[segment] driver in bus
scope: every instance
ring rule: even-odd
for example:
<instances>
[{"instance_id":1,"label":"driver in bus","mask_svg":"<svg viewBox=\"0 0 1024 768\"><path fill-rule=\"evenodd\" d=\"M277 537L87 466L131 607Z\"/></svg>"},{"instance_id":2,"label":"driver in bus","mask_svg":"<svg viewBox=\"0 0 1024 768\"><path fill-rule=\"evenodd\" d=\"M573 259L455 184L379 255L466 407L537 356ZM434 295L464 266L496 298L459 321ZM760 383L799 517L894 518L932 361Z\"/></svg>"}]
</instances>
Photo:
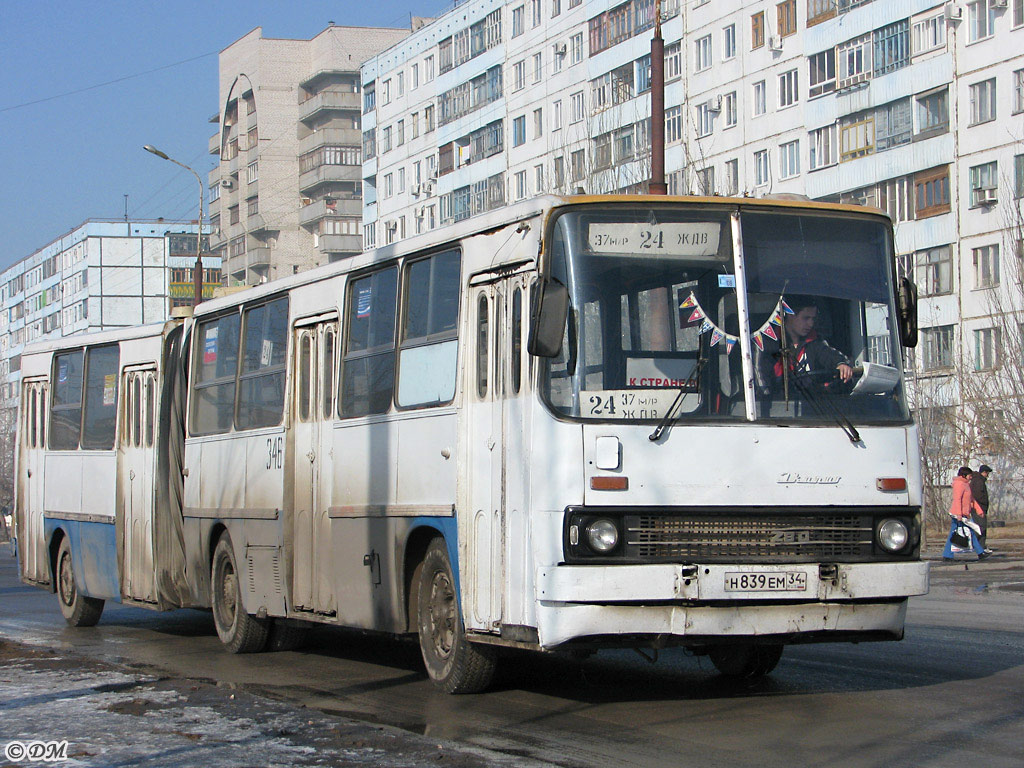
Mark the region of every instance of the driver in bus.
<instances>
[{"instance_id":1,"label":"driver in bus","mask_svg":"<svg viewBox=\"0 0 1024 768\"><path fill-rule=\"evenodd\" d=\"M805 381L811 376L831 378L834 374L843 383L849 383L853 376L853 369L849 360L845 355L831 346L816 330L819 311L816 301L810 297L793 296L787 298L787 303L794 313L784 315L784 327L782 336L785 346L768 338L764 339L764 349L758 360L758 372L762 389L767 392L783 388L784 365L788 364L789 374Z\"/></svg>"}]
</instances>

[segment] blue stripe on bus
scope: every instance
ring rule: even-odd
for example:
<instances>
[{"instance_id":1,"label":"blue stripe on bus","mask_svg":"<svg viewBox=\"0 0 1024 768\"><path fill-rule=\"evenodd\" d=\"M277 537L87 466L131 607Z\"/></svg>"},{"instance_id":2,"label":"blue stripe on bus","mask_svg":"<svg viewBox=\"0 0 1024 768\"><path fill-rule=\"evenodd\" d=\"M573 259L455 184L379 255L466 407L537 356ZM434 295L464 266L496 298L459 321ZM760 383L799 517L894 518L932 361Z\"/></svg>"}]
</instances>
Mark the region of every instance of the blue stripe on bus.
<instances>
[{"instance_id":1,"label":"blue stripe on bus","mask_svg":"<svg viewBox=\"0 0 1024 768\"><path fill-rule=\"evenodd\" d=\"M78 590L85 596L121 602L118 571L115 525L107 523L74 521L44 518L44 529L46 541L50 543L59 528L69 540L72 554L72 565Z\"/></svg>"},{"instance_id":2,"label":"blue stripe on bus","mask_svg":"<svg viewBox=\"0 0 1024 768\"><path fill-rule=\"evenodd\" d=\"M460 572L458 554L458 541L457 522L455 517L442 517L424 516L411 519L410 532L422 527L431 528L438 531L444 538L455 582L455 588L461 602Z\"/></svg>"}]
</instances>

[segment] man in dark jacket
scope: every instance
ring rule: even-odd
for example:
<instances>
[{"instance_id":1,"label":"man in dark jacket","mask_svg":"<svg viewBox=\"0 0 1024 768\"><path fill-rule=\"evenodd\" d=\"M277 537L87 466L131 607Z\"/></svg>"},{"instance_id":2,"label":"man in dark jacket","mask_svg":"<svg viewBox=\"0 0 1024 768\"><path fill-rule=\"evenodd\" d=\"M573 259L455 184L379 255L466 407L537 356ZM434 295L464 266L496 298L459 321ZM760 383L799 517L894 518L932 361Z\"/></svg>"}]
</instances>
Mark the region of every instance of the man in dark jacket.
<instances>
[{"instance_id":1,"label":"man in dark jacket","mask_svg":"<svg viewBox=\"0 0 1024 768\"><path fill-rule=\"evenodd\" d=\"M981 532L978 537L980 542L987 553L991 553L986 544L989 498L987 488L987 479L992 470L988 465L982 464L977 472L972 475L970 483L972 494L980 509L980 514L976 508L972 514L972 520L980 527Z\"/></svg>"},{"instance_id":2,"label":"man in dark jacket","mask_svg":"<svg viewBox=\"0 0 1024 768\"><path fill-rule=\"evenodd\" d=\"M779 344L766 341L763 353L759 356L758 371L759 382L765 391L780 388L784 377L784 361L788 361L790 376L834 372L842 382L849 382L853 375L853 369L847 357L829 345L823 337L819 336L815 328L818 317L818 307L810 297L794 297L787 300L793 314L786 314L784 333L786 352L782 352Z\"/></svg>"}]
</instances>

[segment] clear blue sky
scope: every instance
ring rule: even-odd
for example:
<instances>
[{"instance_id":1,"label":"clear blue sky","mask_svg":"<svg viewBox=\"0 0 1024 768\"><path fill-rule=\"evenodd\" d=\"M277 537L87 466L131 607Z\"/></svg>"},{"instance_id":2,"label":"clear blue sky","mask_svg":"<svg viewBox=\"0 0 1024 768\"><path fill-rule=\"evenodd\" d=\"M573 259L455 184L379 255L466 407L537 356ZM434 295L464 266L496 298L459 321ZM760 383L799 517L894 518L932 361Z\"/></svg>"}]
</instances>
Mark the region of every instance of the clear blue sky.
<instances>
[{"instance_id":1,"label":"clear blue sky","mask_svg":"<svg viewBox=\"0 0 1024 768\"><path fill-rule=\"evenodd\" d=\"M0 270L27 256L89 218L122 218L127 194L129 218L192 219L196 214L198 196L194 176L141 150L150 143L206 176L215 159L207 153L208 139L217 129L207 121L218 109L218 52L258 25L266 37L311 39L332 21L339 25L408 27L410 15L434 17L451 5L451 0L385 0L378 2L303 3L292 0L167 0L160 2L137 0L0 0Z\"/></svg>"}]
</instances>

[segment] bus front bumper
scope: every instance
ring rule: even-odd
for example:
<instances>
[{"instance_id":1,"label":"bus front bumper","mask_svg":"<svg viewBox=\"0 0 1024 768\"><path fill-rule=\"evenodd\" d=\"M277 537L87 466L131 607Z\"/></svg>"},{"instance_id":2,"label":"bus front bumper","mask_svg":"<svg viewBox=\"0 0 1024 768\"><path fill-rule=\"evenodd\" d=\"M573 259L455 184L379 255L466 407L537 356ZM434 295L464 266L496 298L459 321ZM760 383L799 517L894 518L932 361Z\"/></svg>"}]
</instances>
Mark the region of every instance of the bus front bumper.
<instances>
[{"instance_id":1,"label":"bus front bumper","mask_svg":"<svg viewBox=\"0 0 1024 768\"><path fill-rule=\"evenodd\" d=\"M774 636L786 642L856 639L901 639L908 597L928 592L928 564L922 561L904 563L763 565L671 565L555 566L538 568L536 584L538 634L541 646L550 648L574 640L623 636L675 636L679 641Z\"/></svg>"}]
</instances>

